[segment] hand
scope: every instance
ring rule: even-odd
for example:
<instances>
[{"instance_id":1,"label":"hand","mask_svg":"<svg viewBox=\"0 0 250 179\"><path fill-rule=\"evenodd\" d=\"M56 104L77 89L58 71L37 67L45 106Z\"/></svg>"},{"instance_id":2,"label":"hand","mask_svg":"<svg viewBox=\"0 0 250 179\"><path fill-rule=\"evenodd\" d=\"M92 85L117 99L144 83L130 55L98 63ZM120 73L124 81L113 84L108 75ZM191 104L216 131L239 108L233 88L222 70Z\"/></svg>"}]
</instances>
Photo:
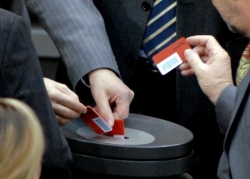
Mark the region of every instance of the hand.
<instances>
[{"instance_id":1,"label":"hand","mask_svg":"<svg viewBox=\"0 0 250 179\"><path fill-rule=\"evenodd\" d=\"M128 117L129 113L129 107L132 100L134 96L134 92L127 87L111 70L105 69L100 69L93 71L89 74L89 78L91 89L92 94L95 101L97 105L96 105L95 109L110 126L112 127L114 123L114 119L124 119Z\"/></svg>"},{"instance_id":2,"label":"hand","mask_svg":"<svg viewBox=\"0 0 250 179\"><path fill-rule=\"evenodd\" d=\"M49 79L48 78L44 78L44 82L50 99L52 104L52 106L56 114L59 125L64 125L69 122L73 119L79 117L81 113L86 113L87 109L86 108L83 104L79 102L79 99L77 95L73 92L65 85Z\"/></svg>"},{"instance_id":3,"label":"hand","mask_svg":"<svg viewBox=\"0 0 250 179\"><path fill-rule=\"evenodd\" d=\"M186 76L194 74L196 75L200 86L203 91L209 98L211 102L215 104L218 98L221 93L228 85L233 84L231 69L231 65L230 58L228 54L219 44L214 37L210 36L193 36L186 39L191 46L195 46L193 50L189 49L185 50L185 55L187 62L179 66L182 75Z\"/></svg>"}]
</instances>

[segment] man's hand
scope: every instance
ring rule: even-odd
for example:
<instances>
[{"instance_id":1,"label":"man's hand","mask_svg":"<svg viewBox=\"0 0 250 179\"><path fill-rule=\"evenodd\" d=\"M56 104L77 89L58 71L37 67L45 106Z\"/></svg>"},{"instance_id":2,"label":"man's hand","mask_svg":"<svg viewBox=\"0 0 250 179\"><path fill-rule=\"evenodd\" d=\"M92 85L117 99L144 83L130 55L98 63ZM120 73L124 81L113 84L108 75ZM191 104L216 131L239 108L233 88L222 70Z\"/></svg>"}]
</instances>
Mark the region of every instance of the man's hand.
<instances>
[{"instance_id":1,"label":"man's hand","mask_svg":"<svg viewBox=\"0 0 250 179\"><path fill-rule=\"evenodd\" d=\"M92 94L95 101L97 105L96 105L95 109L110 126L113 126L114 122L114 119L124 119L128 117L129 113L129 107L132 100L134 96L134 92L127 87L111 70L105 69L100 69L93 71L89 74L89 78L91 89Z\"/></svg>"},{"instance_id":2,"label":"man's hand","mask_svg":"<svg viewBox=\"0 0 250 179\"><path fill-rule=\"evenodd\" d=\"M187 62L182 64L179 68L182 75L187 76L194 74L196 75L200 86L203 91L209 98L211 102L215 104L218 98L221 93L228 85L233 84L231 69L231 65L230 58L228 54L219 44L214 37L210 36L193 36L186 39L191 46L195 46L193 50L189 49L185 50L185 55Z\"/></svg>"},{"instance_id":3,"label":"man's hand","mask_svg":"<svg viewBox=\"0 0 250 179\"><path fill-rule=\"evenodd\" d=\"M86 113L87 110L85 106L81 103L80 102L78 96L65 85L49 79L48 78L44 78L44 82L50 99L52 104L52 106L56 114L59 125L64 125L68 122L69 122L73 119L79 117L81 113Z\"/></svg>"}]
</instances>

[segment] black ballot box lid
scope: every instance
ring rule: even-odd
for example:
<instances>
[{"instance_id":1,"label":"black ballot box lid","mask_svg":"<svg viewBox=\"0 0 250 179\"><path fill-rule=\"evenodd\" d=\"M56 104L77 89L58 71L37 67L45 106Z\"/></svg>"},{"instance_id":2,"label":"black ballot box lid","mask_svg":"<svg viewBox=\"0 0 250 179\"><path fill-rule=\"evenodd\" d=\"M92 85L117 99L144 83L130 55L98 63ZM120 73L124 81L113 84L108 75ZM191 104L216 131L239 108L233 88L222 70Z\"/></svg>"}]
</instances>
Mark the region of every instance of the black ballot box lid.
<instances>
[{"instance_id":1,"label":"black ballot box lid","mask_svg":"<svg viewBox=\"0 0 250 179\"><path fill-rule=\"evenodd\" d=\"M75 119L61 128L63 134L67 140L73 155L73 167L89 172L108 174L112 175L134 177L147 177L170 176L184 173L191 169L192 165L193 147L192 149L193 134L186 128L177 124L162 119L136 114L130 113L128 118L124 119L125 133L125 138L116 138L108 136L95 134L81 119Z\"/></svg>"}]
</instances>

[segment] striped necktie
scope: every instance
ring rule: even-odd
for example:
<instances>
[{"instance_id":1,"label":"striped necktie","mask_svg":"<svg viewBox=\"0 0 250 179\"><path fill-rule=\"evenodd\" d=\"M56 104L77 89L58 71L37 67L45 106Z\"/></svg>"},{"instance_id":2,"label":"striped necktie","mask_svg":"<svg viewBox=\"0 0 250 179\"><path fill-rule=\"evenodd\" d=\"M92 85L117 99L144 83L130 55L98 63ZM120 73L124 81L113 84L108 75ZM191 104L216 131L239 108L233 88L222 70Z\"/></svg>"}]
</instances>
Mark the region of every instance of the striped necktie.
<instances>
[{"instance_id":1,"label":"striped necktie","mask_svg":"<svg viewBox=\"0 0 250 179\"><path fill-rule=\"evenodd\" d=\"M250 42L245 49L240 60L237 70L236 77L236 85L238 86L249 70L250 66Z\"/></svg>"},{"instance_id":2,"label":"striped necktie","mask_svg":"<svg viewBox=\"0 0 250 179\"><path fill-rule=\"evenodd\" d=\"M177 3L176 0L156 0L154 3L149 19L145 33L143 43L143 49L146 55L151 62L153 62L152 59L153 56L172 43L176 40L176 7Z\"/></svg>"}]
</instances>

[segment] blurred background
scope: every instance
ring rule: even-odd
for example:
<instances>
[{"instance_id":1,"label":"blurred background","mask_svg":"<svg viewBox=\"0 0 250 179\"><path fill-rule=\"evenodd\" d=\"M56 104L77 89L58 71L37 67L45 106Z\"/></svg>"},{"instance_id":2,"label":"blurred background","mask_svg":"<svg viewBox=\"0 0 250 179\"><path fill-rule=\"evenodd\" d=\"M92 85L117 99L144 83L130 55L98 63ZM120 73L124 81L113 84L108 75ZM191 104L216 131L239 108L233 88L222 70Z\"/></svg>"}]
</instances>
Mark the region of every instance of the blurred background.
<instances>
[{"instance_id":1,"label":"blurred background","mask_svg":"<svg viewBox=\"0 0 250 179\"><path fill-rule=\"evenodd\" d=\"M51 78L49 79L54 79L58 63L61 59L60 60L60 55L56 47L51 39L47 33L41 26L38 19L35 15L30 12L29 11L31 21L32 29L31 33L33 42L34 42L35 47L38 54L42 69L44 77Z\"/></svg>"}]
</instances>

